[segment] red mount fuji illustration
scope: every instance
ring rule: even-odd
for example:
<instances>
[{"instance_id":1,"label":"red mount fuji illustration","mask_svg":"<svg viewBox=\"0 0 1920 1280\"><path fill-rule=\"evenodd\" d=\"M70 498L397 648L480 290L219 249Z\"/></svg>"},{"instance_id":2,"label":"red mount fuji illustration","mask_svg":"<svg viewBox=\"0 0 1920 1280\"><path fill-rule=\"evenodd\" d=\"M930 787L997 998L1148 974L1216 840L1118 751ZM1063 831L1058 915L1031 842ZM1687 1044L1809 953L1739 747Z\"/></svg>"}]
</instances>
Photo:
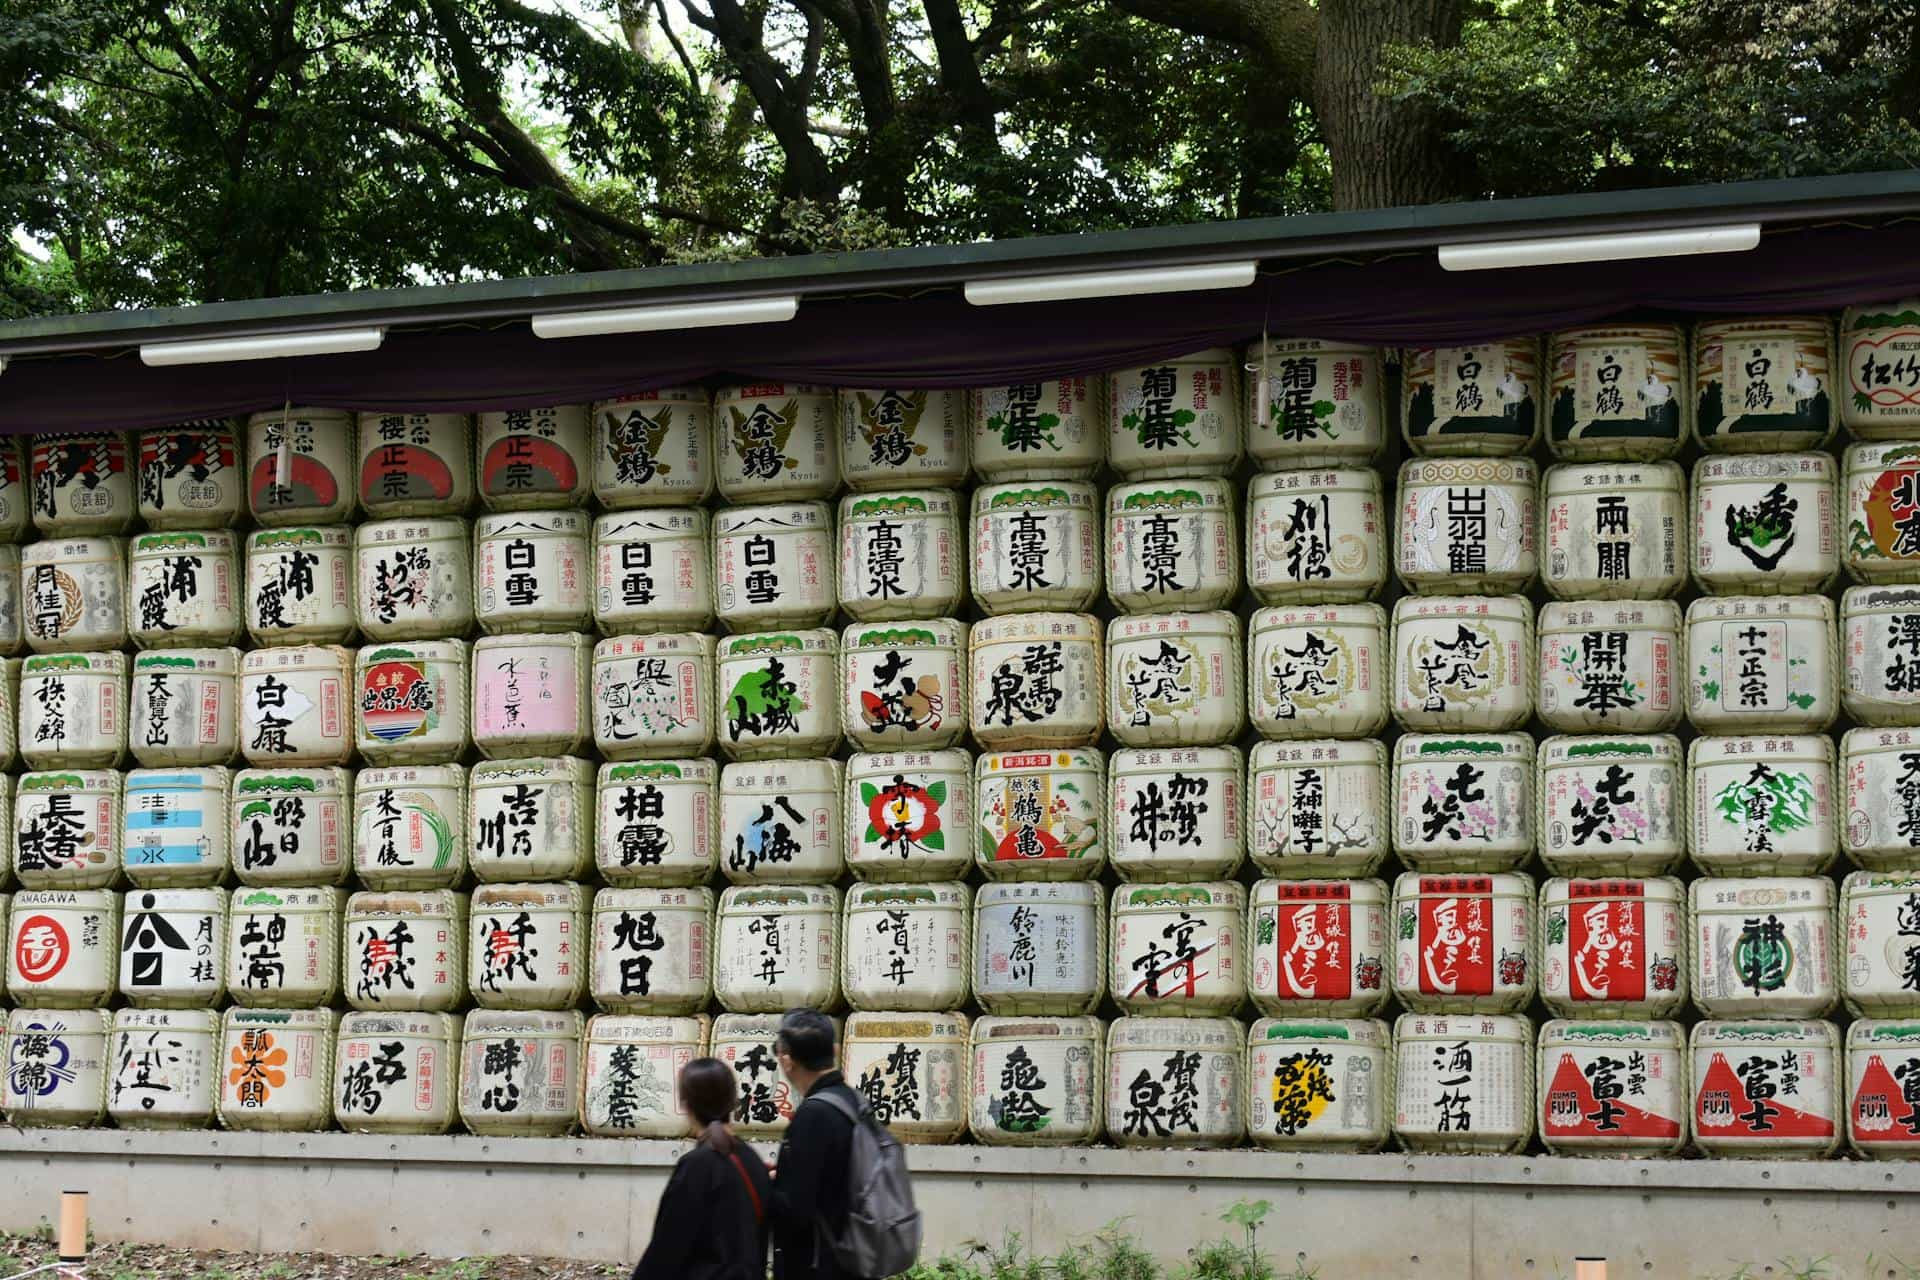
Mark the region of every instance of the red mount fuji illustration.
<instances>
[{"instance_id":1,"label":"red mount fuji illustration","mask_svg":"<svg viewBox=\"0 0 1920 1280\"><path fill-rule=\"evenodd\" d=\"M1550 1102L1543 1120L1547 1132L1555 1136L1643 1138L1671 1138L1680 1135L1678 1119L1658 1115L1633 1104L1625 1097L1614 1100L1617 1127L1602 1130L1592 1117L1600 1111L1600 1103L1572 1053L1562 1053L1553 1071L1547 1096ZM1551 1100L1570 1095L1576 1100L1580 1118L1573 1122L1557 1117Z\"/></svg>"},{"instance_id":2,"label":"red mount fuji illustration","mask_svg":"<svg viewBox=\"0 0 1920 1280\"><path fill-rule=\"evenodd\" d=\"M321 507L330 506L338 500L338 481L323 464L306 454L295 452L290 455L289 476L290 501L269 502L269 495L276 485L278 453L271 453L255 462L250 479L250 492L255 509Z\"/></svg>"},{"instance_id":3,"label":"red mount fuji illustration","mask_svg":"<svg viewBox=\"0 0 1920 1280\"><path fill-rule=\"evenodd\" d=\"M445 499L453 493L453 478L445 460L429 450L412 444L382 445L363 462L359 488L364 499ZM397 472L403 477L404 491L396 494L388 488L388 477Z\"/></svg>"},{"instance_id":4,"label":"red mount fuji illustration","mask_svg":"<svg viewBox=\"0 0 1920 1280\"><path fill-rule=\"evenodd\" d=\"M1745 1085L1724 1053L1716 1051L1694 1099L1697 1130L1722 1137L1777 1138L1824 1138L1834 1135L1833 1121L1792 1106L1796 1098L1778 1093L1765 1100L1767 1129L1755 1130L1750 1120L1754 1107ZM1731 1102L1731 1123L1723 1117L1707 1118L1703 1101L1722 1092ZM1799 1087L1809 1095L1820 1086L1803 1078ZM1772 1075L1777 1087L1779 1076L1775 1054L1776 1069Z\"/></svg>"}]
</instances>

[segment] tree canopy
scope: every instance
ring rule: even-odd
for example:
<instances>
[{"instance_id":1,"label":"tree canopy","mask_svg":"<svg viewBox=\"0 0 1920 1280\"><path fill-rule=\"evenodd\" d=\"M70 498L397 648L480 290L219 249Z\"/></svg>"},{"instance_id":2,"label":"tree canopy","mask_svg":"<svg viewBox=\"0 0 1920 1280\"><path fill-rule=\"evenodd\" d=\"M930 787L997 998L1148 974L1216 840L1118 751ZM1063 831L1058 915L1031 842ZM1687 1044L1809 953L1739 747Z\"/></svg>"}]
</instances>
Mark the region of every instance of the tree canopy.
<instances>
[{"instance_id":1,"label":"tree canopy","mask_svg":"<svg viewBox=\"0 0 1920 1280\"><path fill-rule=\"evenodd\" d=\"M1920 157L1917 0L839 0L0 0L0 221L17 230L0 253L0 314L145 305L791 252L961 240L1417 202L1910 166Z\"/></svg>"}]
</instances>

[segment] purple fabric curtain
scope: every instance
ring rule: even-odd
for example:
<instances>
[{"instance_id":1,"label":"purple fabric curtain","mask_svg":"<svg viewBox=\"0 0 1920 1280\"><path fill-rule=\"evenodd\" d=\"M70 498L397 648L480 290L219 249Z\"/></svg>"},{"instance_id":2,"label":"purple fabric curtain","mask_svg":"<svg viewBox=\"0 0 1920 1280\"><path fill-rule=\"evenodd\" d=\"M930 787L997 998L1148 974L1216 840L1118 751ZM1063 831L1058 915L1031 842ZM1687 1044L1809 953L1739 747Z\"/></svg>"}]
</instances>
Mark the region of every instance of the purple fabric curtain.
<instances>
[{"instance_id":1,"label":"purple fabric curtain","mask_svg":"<svg viewBox=\"0 0 1920 1280\"><path fill-rule=\"evenodd\" d=\"M978 308L948 290L907 298L871 296L803 301L799 319L780 325L560 340L536 339L524 321L391 333L374 353L148 369L135 352L16 360L0 377L0 433L131 428L199 417L236 416L289 403L358 409L475 410L585 401L662 386L733 379L810 383L839 387L975 386L1118 368L1269 335L1345 339L1386 346L1476 341L1619 317L1832 311L1846 305L1920 294L1920 222L1881 226L1835 225L1770 231L1754 252L1471 273L1444 273L1430 249L1363 262L1332 260L1265 273L1253 287L1234 291Z\"/></svg>"}]
</instances>

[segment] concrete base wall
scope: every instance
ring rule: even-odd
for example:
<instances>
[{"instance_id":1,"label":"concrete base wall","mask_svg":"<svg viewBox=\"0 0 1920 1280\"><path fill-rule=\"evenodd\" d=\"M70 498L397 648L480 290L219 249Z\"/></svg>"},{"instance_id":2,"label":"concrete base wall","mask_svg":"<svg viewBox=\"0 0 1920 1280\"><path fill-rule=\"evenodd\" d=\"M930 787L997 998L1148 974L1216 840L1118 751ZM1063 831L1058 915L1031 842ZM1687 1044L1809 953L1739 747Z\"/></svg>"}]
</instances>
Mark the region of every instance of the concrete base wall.
<instances>
[{"instance_id":1,"label":"concrete base wall","mask_svg":"<svg viewBox=\"0 0 1920 1280\"><path fill-rule=\"evenodd\" d=\"M1389 1275L1480 1279L1570 1276L1575 1256L1608 1256L1613 1277L1726 1277L1748 1264L1754 1277L1788 1274L1786 1260L1828 1257L1826 1276L1908 1280L1920 1264L1920 1165L1842 1162L1608 1161L1521 1157L1311 1156L1256 1152L1139 1152L948 1147L911 1149L919 1200L928 1220L928 1258L1018 1233L1035 1249L1050 1252L1115 1222L1167 1261L1230 1232L1219 1213L1243 1198L1273 1202L1259 1239L1287 1267L1302 1258L1325 1280ZM60 1189L89 1190L96 1236L211 1248L349 1253L534 1254L629 1262L638 1256L679 1144L639 1141L279 1134L0 1130L0 1227L23 1231L54 1215Z\"/></svg>"}]
</instances>

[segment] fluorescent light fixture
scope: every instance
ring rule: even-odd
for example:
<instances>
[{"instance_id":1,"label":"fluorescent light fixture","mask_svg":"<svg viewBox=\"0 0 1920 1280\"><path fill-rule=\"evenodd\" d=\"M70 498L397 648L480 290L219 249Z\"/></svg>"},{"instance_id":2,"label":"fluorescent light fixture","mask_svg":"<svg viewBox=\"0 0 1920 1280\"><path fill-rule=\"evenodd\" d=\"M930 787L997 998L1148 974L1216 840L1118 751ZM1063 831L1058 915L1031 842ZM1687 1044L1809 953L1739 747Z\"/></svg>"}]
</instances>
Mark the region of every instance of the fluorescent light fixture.
<instances>
[{"instance_id":1,"label":"fluorescent light fixture","mask_svg":"<svg viewBox=\"0 0 1920 1280\"><path fill-rule=\"evenodd\" d=\"M1204 265L1031 276L966 282L963 294L972 305L983 306L1237 288L1253 284L1257 271L1257 262L1245 261Z\"/></svg>"},{"instance_id":2,"label":"fluorescent light fixture","mask_svg":"<svg viewBox=\"0 0 1920 1280\"><path fill-rule=\"evenodd\" d=\"M172 366L230 362L371 351L381 347L385 331L383 326L298 332L254 336L143 344L140 349L141 360L148 366Z\"/></svg>"},{"instance_id":3,"label":"fluorescent light fixture","mask_svg":"<svg viewBox=\"0 0 1920 1280\"><path fill-rule=\"evenodd\" d=\"M547 339L784 322L795 318L799 300L796 294L706 303L669 304L628 308L537 314L531 318L532 330L537 336Z\"/></svg>"},{"instance_id":4,"label":"fluorescent light fixture","mask_svg":"<svg viewBox=\"0 0 1920 1280\"><path fill-rule=\"evenodd\" d=\"M1468 271L1754 250L1760 240L1759 223L1740 224L1655 231L1447 244L1438 247L1440 267L1449 271Z\"/></svg>"}]
</instances>

